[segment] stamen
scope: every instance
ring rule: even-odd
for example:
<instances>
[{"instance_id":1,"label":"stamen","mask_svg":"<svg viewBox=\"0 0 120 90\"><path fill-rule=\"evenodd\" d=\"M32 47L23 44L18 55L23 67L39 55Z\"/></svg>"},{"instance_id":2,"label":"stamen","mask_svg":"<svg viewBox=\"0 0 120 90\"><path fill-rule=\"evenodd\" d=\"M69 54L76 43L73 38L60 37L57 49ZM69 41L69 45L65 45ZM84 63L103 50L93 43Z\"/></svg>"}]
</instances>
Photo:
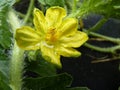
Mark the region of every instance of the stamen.
<instances>
[{"instance_id":1,"label":"stamen","mask_svg":"<svg viewBox=\"0 0 120 90\"><path fill-rule=\"evenodd\" d=\"M45 42L43 42L43 45L49 48L54 48L54 45L50 45Z\"/></svg>"},{"instance_id":2,"label":"stamen","mask_svg":"<svg viewBox=\"0 0 120 90\"><path fill-rule=\"evenodd\" d=\"M57 40L56 29L57 28L51 27L47 29L49 30L48 31L45 38L48 43L53 43Z\"/></svg>"}]
</instances>

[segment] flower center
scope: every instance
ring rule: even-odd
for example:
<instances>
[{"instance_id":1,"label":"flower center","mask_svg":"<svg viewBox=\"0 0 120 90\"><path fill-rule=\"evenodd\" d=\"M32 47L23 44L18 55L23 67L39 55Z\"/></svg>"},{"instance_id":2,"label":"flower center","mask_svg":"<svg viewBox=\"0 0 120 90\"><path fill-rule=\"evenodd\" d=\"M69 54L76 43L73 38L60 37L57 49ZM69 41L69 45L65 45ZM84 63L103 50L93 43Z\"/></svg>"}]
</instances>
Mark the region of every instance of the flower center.
<instances>
[{"instance_id":1,"label":"flower center","mask_svg":"<svg viewBox=\"0 0 120 90\"><path fill-rule=\"evenodd\" d=\"M45 40L46 40L48 44L52 44L56 42L58 37L57 33L56 32L56 28L52 27L48 28L48 31L46 35Z\"/></svg>"}]
</instances>

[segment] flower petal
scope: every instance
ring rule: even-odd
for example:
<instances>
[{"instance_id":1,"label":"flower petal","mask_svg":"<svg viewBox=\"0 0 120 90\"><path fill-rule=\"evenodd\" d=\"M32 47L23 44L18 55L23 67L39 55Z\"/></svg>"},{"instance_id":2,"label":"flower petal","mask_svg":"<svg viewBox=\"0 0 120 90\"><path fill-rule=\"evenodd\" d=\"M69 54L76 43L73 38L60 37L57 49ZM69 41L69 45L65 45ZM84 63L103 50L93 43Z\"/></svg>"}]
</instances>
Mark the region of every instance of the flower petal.
<instances>
[{"instance_id":1,"label":"flower petal","mask_svg":"<svg viewBox=\"0 0 120 90\"><path fill-rule=\"evenodd\" d=\"M44 41L41 45L41 49L42 55L44 58L44 59L53 64L58 65L56 66L61 67L60 56L55 50L56 49L52 46L48 46Z\"/></svg>"},{"instance_id":2,"label":"flower petal","mask_svg":"<svg viewBox=\"0 0 120 90\"><path fill-rule=\"evenodd\" d=\"M78 51L72 48L66 47L60 47L58 53L59 51L60 55L67 57L77 57L81 55L82 54Z\"/></svg>"},{"instance_id":3,"label":"flower petal","mask_svg":"<svg viewBox=\"0 0 120 90\"><path fill-rule=\"evenodd\" d=\"M63 45L65 47L79 47L88 40L88 37L86 33L79 31L77 31L76 34L72 35L74 36L65 37L61 38L60 41L61 45Z\"/></svg>"},{"instance_id":4,"label":"flower petal","mask_svg":"<svg viewBox=\"0 0 120 90\"><path fill-rule=\"evenodd\" d=\"M64 8L57 6L53 6L55 7L50 7L52 8L47 9L46 14L46 20L48 24L48 27L51 27L52 26L56 28L57 27L61 24L62 20L66 15L66 12Z\"/></svg>"},{"instance_id":5,"label":"flower petal","mask_svg":"<svg viewBox=\"0 0 120 90\"><path fill-rule=\"evenodd\" d=\"M60 36L67 36L65 35L69 36L67 35L72 35L76 33L78 26L78 20L74 18L68 18L64 20L58 30L58 31L60 34Z\"/></svg>"},{"instance_id":6,"label":"flower petal","mask_svg":"<svg viewBox=\"0 0 120 90\"><path fill-rule=\"evenodd\" d=\"M16 33L15 38L17 43L19 47L25 50L35 50L40 48L40 39L41 41L40 35L37 34L35 30L34 31L31 27L25 26L23 27L22 27L16 30Z\"/></svg>"},{"instance_id":7,"label":"flower petal","mask_svg":"<svg viewBox=\"0 0 120 90\"><path fill-rule=\"evenodd\" d=\"M35 26L35 28L40 34L44 34L46 30L46 22L43 12L36 8L34 10L34 17L33 21Z\"/></svg>"}]
</instances>

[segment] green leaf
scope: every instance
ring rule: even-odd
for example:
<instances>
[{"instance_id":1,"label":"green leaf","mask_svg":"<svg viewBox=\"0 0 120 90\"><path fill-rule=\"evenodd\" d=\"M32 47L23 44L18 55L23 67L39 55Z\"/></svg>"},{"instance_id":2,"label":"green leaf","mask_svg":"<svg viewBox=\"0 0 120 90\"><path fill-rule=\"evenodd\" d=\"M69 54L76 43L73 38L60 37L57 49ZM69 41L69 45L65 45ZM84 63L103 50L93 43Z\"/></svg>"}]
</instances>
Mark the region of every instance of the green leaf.
<instances>
[{"instance_id":1,"label":"green leaf","mask_svg":"<svg viewBox=\"0 0 120 90\"><path fill-rule=\"evenodd\" d=\"M15 0L0 0L0 45L5 48L9 48L11 44L11 38L12 34L10 33L10 29L9 24L7 18L9 9L15 2Z\"/></svg>"},{"instance_id":2,"label":"green leaf","mask_svg":"<svg viewBox=\"0 0 120 90\"><path fill-rule=\"evenodd\" d=\"M40 53L38 52L38 55L37 52L36 53L33 53L37 55L32 55L32 56L29 55L29 57L27 57L33 59L33 61L30 62L28 62L27 70L30 71L34 72L40 75L40 76L51 76L51 75L56 75L56 69L54 65L48 62L42 58L42 56L40 55ZM34 60L34 56L36 56L35 60L36 59L36 61ZM31 57L32 57L32 58ZM29 60L30 61L30 60Z\"/></svg>"},{"instance_id":3,"label":"green leaf","mask_svg":"<svg viewBox=\"0 0 120 90\"><path fill-rule=\"evenodd\" d=\"M77 16L82 16L87 15L91 13L100 14L106 16L104 17L109 17L116 18L120 19L120 0L84 0L84 1L80 3L82 3L79 10L79 15Z\"/></svg>"},{"instance_id":4,"label":"green leaf","mask_svg":"<svg viewBox=\"0 0 120 90\"><path fill-rule=\"evenodd\" d=\"M6 53L5 52L4 48L0 47L0 60L8 60L8 57Z\"/></svg>"},{"instance_id":5,"label":"green leaf","mask_svg":"<svg viewBox=\"0 0 120 90\"><path fill-rule=\"evenodd\" d=\"M0 10L1 10L6 7L11 6L15 3L15 0L0 0Z\"/></svg>"},{"instance_id":6,"label":"green leaf","mask_svg":"<svg viewBox=\"0 0 120 90\"><path fill-rule=\"evenodd\" d=\"M41 4L46 5L46 1L45 3L46 0L38 0Z\"/></svg>"},{"instance_id":7,"label":"green leaf","mask_svg":"<svg viewBox=\"0 0 120 90\"><path fill-rule=\"evenodd\" d=\"M119 9L120 1L118 0L106 0L106 2L102 2L102 4L97 6L95 10L94 8L95 12L96 13L101 14L107 17L116 18L120 19L120 7ZM105 7L105 8L104 9L104 7Z\"/></svg>"},{"instance_id":8,"label":"green leaf","mask_svg":"<svg viewBox=\"0 0 120 90\"><path fill-rule=\"evenodd\" d=\"M38 0L41 4L51 6L59 6L63 7L65 3L64 0Z\"/></svg>"},{"instance_id":9,"label":"green leaf","mask_svg":"<svg viewBox=\"0 0 120 90\"><path fill-rule=\"evenodd\" d=\"M63 74L62 74L51 76L46 77L34 78L26 78L25 81L26 81L25 86L29 89L36 90L40 90L42 87L42 90L47 90L48 87L49 89L50 90L51 87L51 90L54 90L54 88L63 87L63 88L66 87L70 86L72 79L73 78L69 75L65 73ZM60 90L58 89L57 89L55 90Z\"/></svg>"},{"instance_id":10,"label":"green leaf","mask_svg":"<svg viewBox=\"0 0 120 90\"><path fill-rule=\"evenodd\" d=\"M84 87L80 87L70 88L71 82L72 82L72 78L69 74L65 73L61 74L60 74L52 76L45 77L35 78L26 78L25 81L27 83L24 84L27 89L25 90L31 90L29 89L34 90L90 90L88 88Z\"/></svg>"},{"instance_id":11,"label":"green leaf","mask_svg":"<svg viewBox=\"0 0 120 90\"><path fill-rule=\"evenodd\" d=\"M6 78L0 71L0 90L13 90L9 87L8 82L8 78Z\"/></svg>"},{"instance_id":12,"label":"green leaf","mask_svg":"<svg viewBox=\"0 0 120 90\"><path fill-rule=\"evenodd\" d=\"M69 88L61 87L57 86L59 87L48 87L41 90L91 90L86 87L81 87Z\"/></svg>"},{"instance_id":13,"label":"green leaf","mask_svg":"<svg viewBox=\"0 0 120 90\"><path fill-rule=\"evenodd\" d=\"M9 78L9 61L0 61L0 72L5 76L8 78Z\"/></svg>"},{"instance_id":14,"label":"green leaf","mask_svg":"<svg viewBox=\"0 0 120 90\"><path fill-rule=\"evenodd\" d=\"M11 38L12 34L11 34L9 25L7 21L8 7L6 7L1 10L0 11L0 45L6 49L10 47L11 43Z\"/></svg>"}]
</instances>

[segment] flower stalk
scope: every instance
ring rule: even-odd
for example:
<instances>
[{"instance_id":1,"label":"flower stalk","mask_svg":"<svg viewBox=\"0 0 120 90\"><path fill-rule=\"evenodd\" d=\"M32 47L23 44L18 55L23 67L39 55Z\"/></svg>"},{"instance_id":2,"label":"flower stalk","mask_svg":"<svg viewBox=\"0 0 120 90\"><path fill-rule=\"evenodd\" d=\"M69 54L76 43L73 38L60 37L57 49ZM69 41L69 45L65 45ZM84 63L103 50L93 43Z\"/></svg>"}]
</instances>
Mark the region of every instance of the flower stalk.
<instances>
[{"instance_id":1,"label":"flower stalk","mask_svg":"<svg viewBox=\"0 0 120 90\"><path fill-rule=\"evenodd\" d=\"M21 90L22 88L22 82L23 84L22 79L22 73L24 66L24 50L21 50L17 45L15 40L14 39L14 44L12 50L11 60L10 65L10 86L12 89L13 90ZM12 28L13 32L13 38L15 34L17 28L20 27L20 24L18 19L13 10L10 10L8 14L9 16L8 15L9 22Z\"/></svg>"},{"instance_id":2,"label":"flower stalk","mask_svg":"<svg viewBox=\"0 0 120 90\"><path fill-rule=\"evenodd\" d=\"M30 0L30 2L27 12L27 14L26 14L22 24L25 25L27 22L31 14L34 4L34 0Z\"/></svg>"},{"instance_id":3,"label":"flower stalk","mask_svg":"<svg viewBox=\"0 0 120 90\"><path fill-rule=\"evenodd\" d=\"M99 30L108 20L109 19L104 17L97 22L99 23L96 23L93 27L88 30L88 32L95 31Z\"/></svg>"},{"instance_id":4,"label":"flower stalk","mask_svg":"<svg viewBox=\"0 0 120 90\"><path fill-rule=\"evenodd\" d=\"M87 34L89 32L89 35L101 38L111 42L116 44L120 44L120 38L116 38L103 35L102 35L98 33L92 32L86 31L88 30L84 30Z\"/></svg>"},{"instance_id":5,"label":"flower stalk","mask_svg":"<svg viewBox=\"0 0 120 90\"><path fill-rule=\"evenodd\" d=\"M111 47L106 47L108 48L104 47L105 48L101 47L92 45L88 43L85 43L84 46L85 46L92 49L100 52L109 53L114 53L112 54L116 53L116 51L120 49L120 45L113 46Z\"/></svg>"}]
</instances>

